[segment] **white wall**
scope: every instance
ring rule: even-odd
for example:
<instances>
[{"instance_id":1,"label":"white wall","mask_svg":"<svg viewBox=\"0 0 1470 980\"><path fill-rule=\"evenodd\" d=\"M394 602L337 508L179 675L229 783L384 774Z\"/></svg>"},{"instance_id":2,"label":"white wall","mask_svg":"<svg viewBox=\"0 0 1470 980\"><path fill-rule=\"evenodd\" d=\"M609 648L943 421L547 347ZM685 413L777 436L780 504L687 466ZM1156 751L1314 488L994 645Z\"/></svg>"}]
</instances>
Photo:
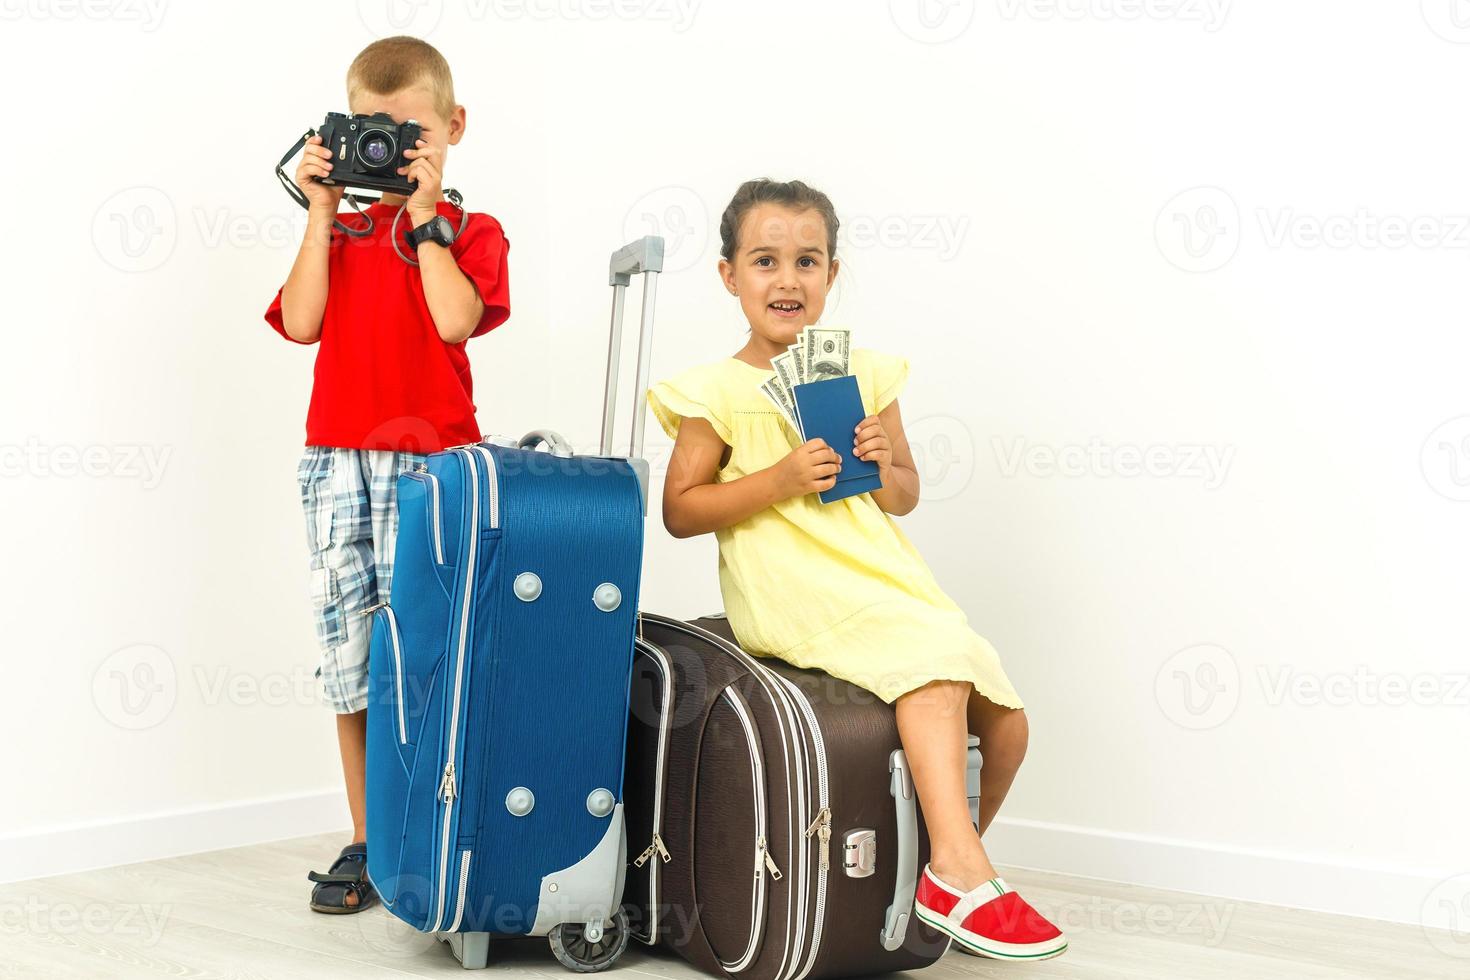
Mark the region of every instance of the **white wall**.
<instances>
[{"instance_id":1,"label":"white wall","mask_svg":"<svg viewBox=\"0 0 1470 980\"><path fill-rule=\"evenodd\" d=\"M714 276L718 213L741 178L799 175L831 193L846 225L840 295L827 320L914 362L903 409L925 472L927 501L902 523L975 625L999 647L1032 718L1033 748L992 844L1000 861L1446 926L1466 890L1465 784L1467 539L1470 531L1470 405L1463 291L1470 211L1462 188L1468 138L1456 98L1470 80L1470 37L1444 3L1247 5L1215 0L926 1L932 29L915 18L919 0L852 3L629 0L601 19L597 0L427 0L409 24L449 56L470 126L448 169L473 206L500 216L512 241L513 320L471 348L484 430L512 434L549 423L585 446L594 441L605 343L605 256L626 238L660 229L671 239L671 268L661 284L655 376L735 351L745 327ZM101 829L38 838L59 826L250 802L273 819L193 821L198 846L345 824L330 715L313 704L303 533L292 478L310 380L310 354L277 339L259 317L294 255L296 214L269 169L302 128L345 103L340 76L386 6L365 2L340 9L167 4L158 21L63 19L62 8L8 7L0 57L28 124L12 144L8 355L0 363L5 446L40 446L0 481L10 558L1 574L11 650L0 700L8 804L0 817L0 858L33 875L69 865L36 842L97 842ZM719 607L712 541L674 542L653 522L643 605L692 616ZM151 206L165 232L138 258L120 252L116 221ZM65 447L93 447L115 461L108 476L48 476ZM167 457L158 484L131 474L122 454L135 445ZM158 692L140 719L124 713L117 671ZM139 857L179 843L148 836L146 821L116 835ZM1154 474L1129 475L1127 453L1152 451ZM650 422L650 454L661 460L667 444Z\"/></svg>"}]
</instances>

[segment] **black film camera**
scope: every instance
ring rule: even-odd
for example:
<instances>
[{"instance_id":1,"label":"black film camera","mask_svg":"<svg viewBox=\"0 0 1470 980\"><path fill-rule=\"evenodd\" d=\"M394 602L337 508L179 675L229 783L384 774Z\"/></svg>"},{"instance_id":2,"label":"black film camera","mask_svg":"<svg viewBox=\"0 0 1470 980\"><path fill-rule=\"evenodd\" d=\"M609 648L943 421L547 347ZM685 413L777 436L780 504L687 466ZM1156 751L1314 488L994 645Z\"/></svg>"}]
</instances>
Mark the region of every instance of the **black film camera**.
<instances>
[{"instance_id":1,"label":"black film camera","mask_svg":"<svg viewBox=\"0 0 1470 980\"><path fill-rule=\"evenodd\" d=\"M322 183L406 195L414 193L417 184L396 173L397 169L410 163L402 154L405 149L414 148L421 132L421 126L413 119L397 125L388 114L379 112L372 115L329 113L318 133L322 139L322 145L331 152L333 166L330 178L313 178Z\"/></svg>"}]
</instances>

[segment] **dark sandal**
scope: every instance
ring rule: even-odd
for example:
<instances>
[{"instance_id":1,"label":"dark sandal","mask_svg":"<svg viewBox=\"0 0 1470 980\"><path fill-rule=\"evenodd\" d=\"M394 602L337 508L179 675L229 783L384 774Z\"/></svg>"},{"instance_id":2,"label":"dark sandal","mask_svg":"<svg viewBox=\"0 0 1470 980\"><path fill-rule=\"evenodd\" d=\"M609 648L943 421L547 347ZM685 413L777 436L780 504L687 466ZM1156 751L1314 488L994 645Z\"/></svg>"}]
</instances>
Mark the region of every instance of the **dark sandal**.
<instances>
[{"instance_id":1,"label":"dark sandal","mask_svg":"<svg viewBox=\"0 0 1470 980\"><path fill-rule=\"evenodd\" d=\"M309 872L308 879L317 883L312 892L310 906L313 911L331 914L349 914L363 911L376 903L376 892L366 874L367 852L366 843L353 843L344 848L331 866L328 873ZM348 892L356 895L359 904L347 905Z\"/></svg>"}]
</instances>

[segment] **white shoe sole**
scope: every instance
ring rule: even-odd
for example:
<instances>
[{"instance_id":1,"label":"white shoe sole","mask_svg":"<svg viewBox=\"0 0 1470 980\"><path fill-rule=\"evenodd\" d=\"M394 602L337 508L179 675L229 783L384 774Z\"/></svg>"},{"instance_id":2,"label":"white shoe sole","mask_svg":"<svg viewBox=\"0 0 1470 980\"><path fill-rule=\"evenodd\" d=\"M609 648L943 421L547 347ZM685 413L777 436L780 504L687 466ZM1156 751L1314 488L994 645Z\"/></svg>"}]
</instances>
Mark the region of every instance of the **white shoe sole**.
<instances>
[{"instance_id":1,"label":"white shoe sole","mask_svg":"<svg viewBox=\"0 0 1470 980\"><path fill-rule=\"evenodd\" d=\"M1059 956L1067 950L1068 946L1065 936L1060 935L1051 940L1033 944L1009 944L992 942L987 947L962 934L946 919L940 919L929 913L923 906L916 903L915 912L920 920L950 937L965 952L979 957L1007 960L1039 961Z\"/></svg>"}]
</instances>

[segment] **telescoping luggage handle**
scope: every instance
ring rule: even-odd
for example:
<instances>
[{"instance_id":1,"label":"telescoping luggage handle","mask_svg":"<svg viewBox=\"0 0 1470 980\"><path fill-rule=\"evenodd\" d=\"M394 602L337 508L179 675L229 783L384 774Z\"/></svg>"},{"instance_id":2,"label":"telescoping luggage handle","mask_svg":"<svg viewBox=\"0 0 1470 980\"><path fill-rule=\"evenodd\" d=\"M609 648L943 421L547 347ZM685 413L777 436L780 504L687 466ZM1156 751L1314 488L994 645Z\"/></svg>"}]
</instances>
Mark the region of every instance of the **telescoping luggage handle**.
<instances>
[{"instance_id":1,"label":"telescoping luggage handle","mask_svg":"<svg viewBox=\"0 0 1470 980\"><path fill-rule=\"evenodd\" d=\"M638 357L631 435L626 459L638 478L645 516L647 512L649 481L648 464L642 457L643 448L647 382L651 359L652 330L656 292L656 280L663 266L665 240L658 236L647 236L624 246L613 253L610 261L609 280L613 293L609 348L598 456L612 456L613 446L614 404L618 388L618 370L626 291L633 276L642 274L644 278ZM531 450L544 443L553 456L570 457L575 453L570 443L554 430L538 429L529 432L518 441L491 439L504 445Z\"/></svg>"},{"instance_id":2,"label":"telescoping luggage handle","mask_svg":"<svg viewBox=\"0 0 1470 980\"><path fill-rule=\"evenodd\" d=\"M898 838L895 858L896 870L893 901L886 911L881 940L884 950L895 951L903 945L915 901L918 875L918 830L916 793L904 751L898 748L890 756L890 790L896 805ZM982 764L978 737L969 735L967 745L967 793L970 798L972 821L978 821L979 772Z\"/></svg>"},{"instance_id":3,"label":"telescoping luggage handle","mask_svg":"<svg viewBox=\"0 0 1470 980\"><path fill-rule=\"evenodd\" d=\"M609 283L613 289L610 335L599 455L608 456L613 448L614 405L618 387L618 369L626 292L633 276L643 274L644 280L631 436L628 453L629 459L641 459L643 450L647 381L651 359L652 329L658 276L663 267L665 241L660 236L647 236L622 247L612 254L609 269Z\"/></svg>"}]
</instances>

